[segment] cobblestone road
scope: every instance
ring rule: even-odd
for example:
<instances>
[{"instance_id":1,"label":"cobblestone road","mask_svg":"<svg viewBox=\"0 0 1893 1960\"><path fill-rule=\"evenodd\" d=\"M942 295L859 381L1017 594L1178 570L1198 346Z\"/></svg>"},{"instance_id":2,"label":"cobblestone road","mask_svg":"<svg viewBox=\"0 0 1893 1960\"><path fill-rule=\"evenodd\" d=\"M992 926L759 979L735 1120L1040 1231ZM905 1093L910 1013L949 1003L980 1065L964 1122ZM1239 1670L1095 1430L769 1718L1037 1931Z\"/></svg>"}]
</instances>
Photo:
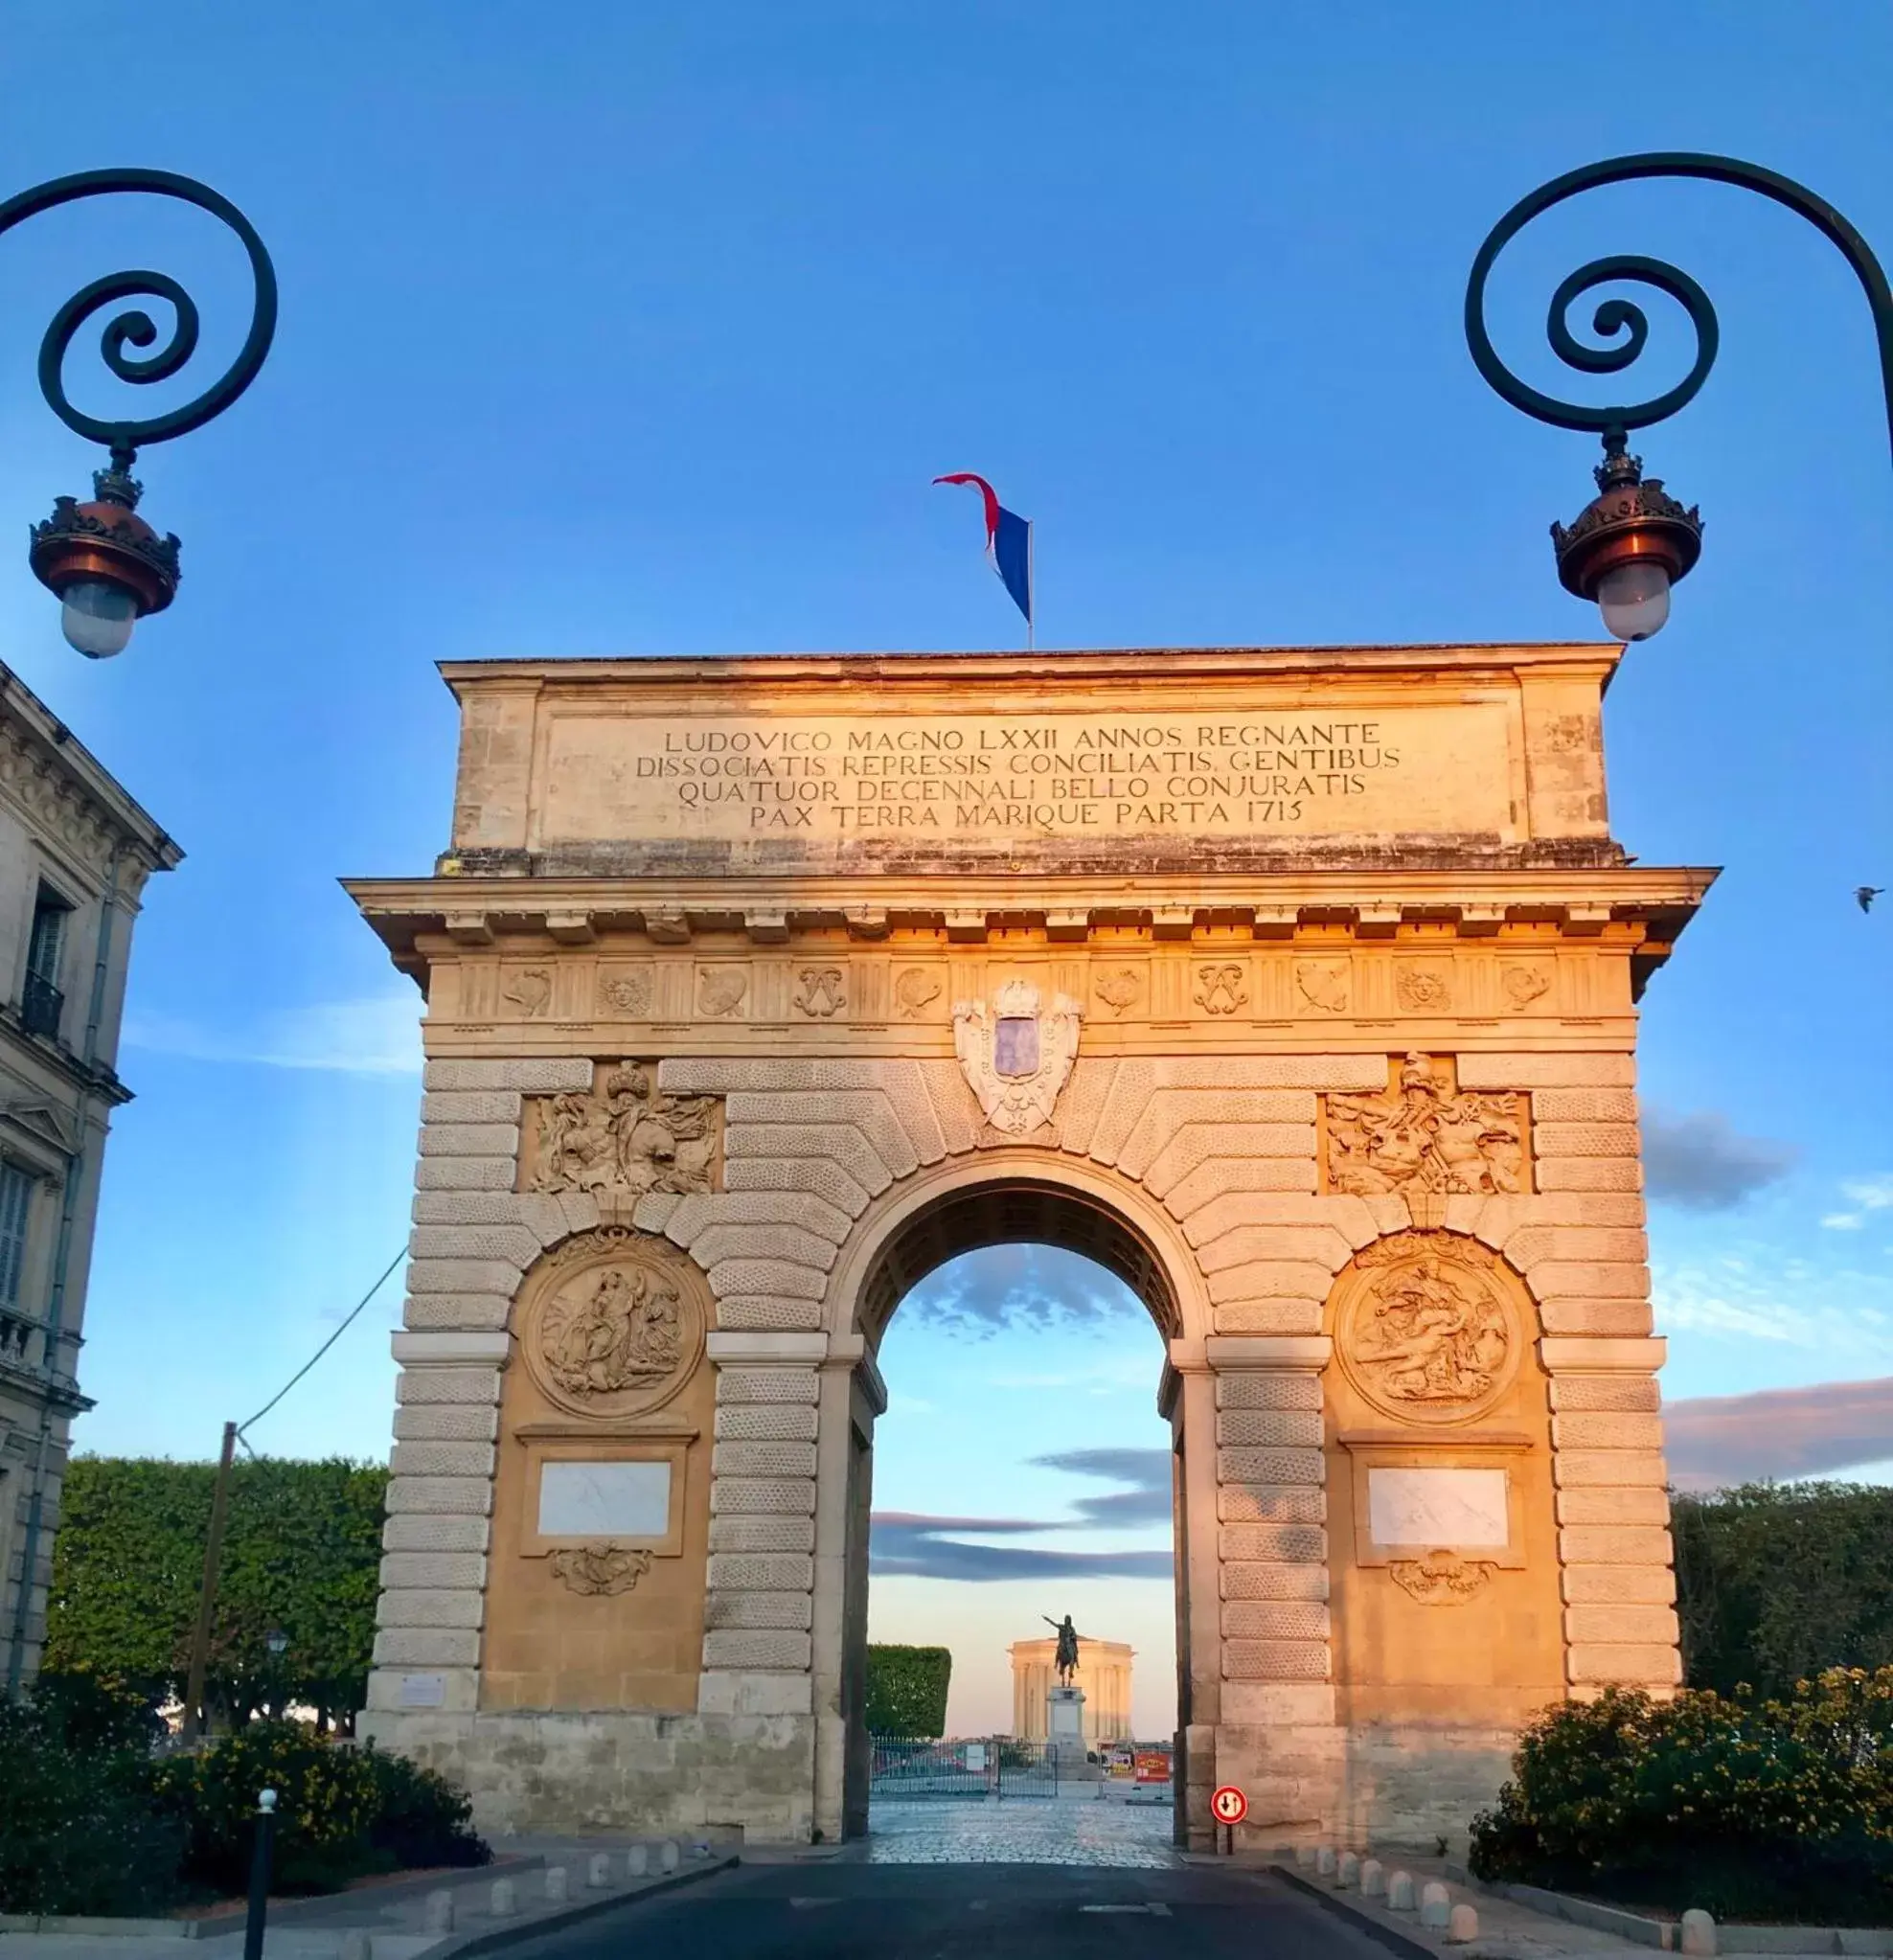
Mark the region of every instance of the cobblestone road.
<instances>
[{"instance_id":1,"label":"cobblestone road","mask_svg":"<svg viewBox=\"0 0 1893 1960\"><path fill-rule=\"evenodd\" d=\"M863 1847L851 1846L843 1857L878 1864L969 1863L1027 1863L1165 1870L1178 1863L1171 1843L1173 1812L1168 1805L1135 1804L1085 1790L1083 1795L974 1801L946 1799L878 1802L871 1807L869 1835Z\"/></svg>"}]
</instances>

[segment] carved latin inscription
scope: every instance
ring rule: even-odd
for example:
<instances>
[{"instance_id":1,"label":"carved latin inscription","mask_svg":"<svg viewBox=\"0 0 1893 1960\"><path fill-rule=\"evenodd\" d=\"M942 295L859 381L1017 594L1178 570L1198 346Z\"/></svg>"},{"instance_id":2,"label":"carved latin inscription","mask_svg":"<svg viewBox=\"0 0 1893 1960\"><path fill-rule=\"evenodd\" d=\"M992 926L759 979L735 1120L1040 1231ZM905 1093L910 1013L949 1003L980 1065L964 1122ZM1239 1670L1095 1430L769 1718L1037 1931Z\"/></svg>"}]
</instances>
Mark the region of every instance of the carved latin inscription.
<instances>
[{"instance_id":1,"label":"carved latin inscription","mask_svg":"<svg viewBox=\"0 0 1893 1960\"><path fill-rule=\"evenodd\" d=\"M716 1097L667 1094L655 1089L655 1068L627 1061L603 1070L603 1081L592 1093L571 1092L536 1100L535 1155L526 1188L539 1192L586 1191L604 1199L629 1202L650 1193L690 1194L717 1188L722 1106Z\"/></svg>"},{"instance_id":2,"label":"carved latin inscription","mask_svg":"<svg viewBox=\"0 0 1893 1960\"><path fill-rule=\"evenodd\" d=\"M566 1409L590 1416L618 1417L655 1407L674 1394L695 1367L703 1343L704 1318L694 1289L642 1234L620 1227L604 1227L565 1242L536 1269L519 1320L519 1344L529 1370L548 1398Z\"/></svg>"},{"instance_id":3,"label":"carved latin inscription","mask_svg":"<svg viewBox=\"0 0 1893 1960\"><path fill-rule=\"evenodd\" d=\"M1512 1288L1494 1256L1476 1242L1454 1234L1404 1233L1376 1242L1361 1252L1338 1285L1334 1325L1336 1353L1350 1379L1370 1403L1403 1422L1459 1422L1477 1416L1496 1402L1517 1371L1522 1341Z\"/></svg>"},{"instance_id":4,"label":"carved latin inscription","mask_svg":"<svg viewBox=\"0 0 1893 1960\"><path fill-rule=\"evenodd\" d=\"M1049 1121L1078 1051L1082 1012L1080 1003L1061 993L1055 996L1051 1011L1041 1013L1038 988L1017 979L1001 985L992 1008L983 1000L954 1004L955 1049L964 1071L990 1125L1008 1135L1023 1136Z\"/></svg>"},{"instance_id":5,"label":"carved latin inscription","mask_svg":"<svg viewBox=\"0 0 1893 1960\"><path fill-rule=\"evenodd\" d=\"M1329 1191L1365 1197L1392 1194L1407 1197L1417 1225L1439 1224L1445 1197L1454 1194L1490 1195L1528 1191L1525 1099L1519 1092L1481 1093L1456 1091L1450 1060L1410 1052L1399 1066L1388 1091L1377 1096L1331 1095L1326 1098L1326 1180Z\"/></svg>"}]
</instances>

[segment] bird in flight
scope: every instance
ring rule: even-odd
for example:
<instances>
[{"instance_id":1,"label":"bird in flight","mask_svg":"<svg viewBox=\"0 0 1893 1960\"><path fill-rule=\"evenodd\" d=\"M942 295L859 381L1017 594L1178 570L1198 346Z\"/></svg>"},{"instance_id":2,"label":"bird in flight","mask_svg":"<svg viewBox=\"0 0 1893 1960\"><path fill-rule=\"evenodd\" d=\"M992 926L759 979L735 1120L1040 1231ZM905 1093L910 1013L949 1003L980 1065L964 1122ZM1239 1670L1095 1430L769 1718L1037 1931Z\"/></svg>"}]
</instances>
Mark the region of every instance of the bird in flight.
<instances>
[{"instance_id":1,"label":"bird in flight","mask_svg":"<svg viewBox=\"0 0 1893 1960\"><path fill-rule=\"evenodd\" d=\"M1864 913L1869 912L1874 899L1882 895L1885 889L1863 885L1857 888L1855 896L1860 909Z\"/></svg>"}]
</instances>

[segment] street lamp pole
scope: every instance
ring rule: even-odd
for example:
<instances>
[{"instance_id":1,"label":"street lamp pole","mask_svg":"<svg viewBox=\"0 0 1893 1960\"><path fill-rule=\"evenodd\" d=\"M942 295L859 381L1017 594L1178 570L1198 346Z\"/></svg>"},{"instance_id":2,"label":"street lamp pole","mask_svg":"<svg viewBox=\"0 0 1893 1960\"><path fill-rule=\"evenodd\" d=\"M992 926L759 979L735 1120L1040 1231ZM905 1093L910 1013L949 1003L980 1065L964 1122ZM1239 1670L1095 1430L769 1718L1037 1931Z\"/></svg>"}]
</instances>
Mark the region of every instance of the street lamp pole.
<instances>
[{"instance_id":1,"label":"street lamp pole","mask_svg":"<svg viewBox=\"0 0 1893 1960\"><path fill-rule=\"evenodd\" d=\"M1686 376L1672 389L1640 402L1593 409L1560 399L1531 387L1506 367L1493 347L1484 320L1486 282L1501 250L1525 225L1549 209L1595 188L1649 178L1688 178L1725 184L1763 195L1806 218L1841 252L1866 293L1877 338L1889 435L1893 446L1893 289L1866 239L1830 204L1791 178L1736 158L1695 152L1650 152L1603 160L1553 178L1516 203L1491 231L1473 261L1465 300L1465 331L1473 361L1490 386L1514 406L1550 425L1600 434L1606 460L1596 472L1600 494L1570 527L1551 526L1562 583L1579 596L1599 601L1607 627L1619 639L1641 639L1659 629L1667 617L1670 587L1695 565L1700 545L1700 515L1666 494L1659 480L1642 478L1640 459L1628 455L1628 434L1668 419L1693 399L1708 376L1719 348L1719 322L1706 293L1691 277L1665 261L1619 254L1591 261L1561 282L1550 302L1546 331L1552 349L1565 365L1586 375L1611 375L1629 368L1645 350L1649 323L1641 307L1625 298L1607 299L1594 312L1591 330L1615 345L1589 348L1574 338L1566 315L1581 295L1608 283L1626 282L1657 288L1681 304L1696 332L1697 355Z\"/></svg>"},{"instance_id":2,"label":"street lamp pole","mask_svg":"<svg viewBox=\"0 0 1893 1960\"><path fill-rule=\"evenodd\" d=\"M50 519L33 528L30 562L34 575L60 597L65 638L81 653L103 658L124 650L137 618L169 606L178 582L178 537L158 536L135 511L143 488L130 475L139 447L188 434L220 414L246 390L264 362L276 327L278 296L273 265L254 227L235 205L196 179L167 171L118 168L77 173L43 183L0 203L0 236L39 213L96 195L143 192L198 206L234 230L248 254L256 295L250 330L230 368L203 393L167 413L140 421L96 419L73 407L63 386L64 358L77 333L98 310L130 297L160 298L173 309L170 335L156 353L136 356L126 348L150 348L160 337L150 315L136 308L113 314L102 332L101 356L115 377L139 386L163 381L177 374L196 352L199 311L183 286L163 273L129 269L91 282L57 311L40 344L37 379L47 403L69 429L108 448L109 467L95 473L93 500L58 497Z\"/></svg>"}]
</instances>

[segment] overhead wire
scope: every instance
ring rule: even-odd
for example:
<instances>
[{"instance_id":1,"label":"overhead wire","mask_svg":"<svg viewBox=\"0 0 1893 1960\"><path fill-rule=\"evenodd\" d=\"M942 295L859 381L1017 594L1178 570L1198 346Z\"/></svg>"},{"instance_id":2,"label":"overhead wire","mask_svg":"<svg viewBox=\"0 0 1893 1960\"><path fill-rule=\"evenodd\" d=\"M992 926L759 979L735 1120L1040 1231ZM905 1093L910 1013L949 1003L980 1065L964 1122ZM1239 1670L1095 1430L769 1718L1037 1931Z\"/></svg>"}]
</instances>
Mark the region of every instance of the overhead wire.
<instances>
[{"instance_id":1,"label":"overhead wire","mask_svg":"<svg viewBox=\"0 0 1893 1960\"><path fill-rule=\"evenodd\" d=\"M322 1358L372 1301L408 1255L408 1246L404 1243L368 1290L308 1359L263 1406L237 1428L237 1438L250 1454L254 1456L244 1433L272 1410Z\"/></svg>"}]
</instances>

